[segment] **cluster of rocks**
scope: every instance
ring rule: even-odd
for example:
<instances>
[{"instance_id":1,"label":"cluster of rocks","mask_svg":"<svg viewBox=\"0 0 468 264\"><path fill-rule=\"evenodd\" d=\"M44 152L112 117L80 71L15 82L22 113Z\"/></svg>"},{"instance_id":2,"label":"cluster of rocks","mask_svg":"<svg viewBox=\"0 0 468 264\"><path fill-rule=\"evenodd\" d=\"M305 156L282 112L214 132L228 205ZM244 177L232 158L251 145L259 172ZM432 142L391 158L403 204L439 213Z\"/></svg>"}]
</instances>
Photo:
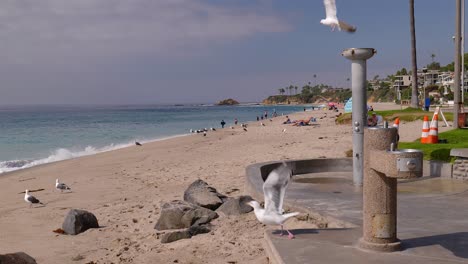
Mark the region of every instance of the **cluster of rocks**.
<instances>
[{"instance_id":1,"label":"cluster of rocks","mask_svg":"<svg viewBox=\"0 0 468 264\"><path fill-rule=\"evenodd\" d=\"M161 215L154 228L158 230L176 230L174 231L165 233L161 239L161 243L168 243L182 239L190 238L195 235L212 232L210 222L219 217L218 212L228 216L235 215L239 215L251 212L254 209L245 203L254 200L249 196L229 197L217 192L217 190L201 180L197 180L190 185L184 193L184 201L178 200L166 203L162 206ZM98 220L95 215L88 211L76 209L71 209L66 216L62 225L62 233L73 235L79 234L91 228L99 228ZM0 255L0 264L36 264L35 259L23 252Z\"/></svg>"},{"instance_id":2,"label":"cluster of rocks","mask_svg":"<svg viewBox=\"0 0 468 264\"><path fill-rule=\"evenodd\" d=\"M190 238L198 234L207 233L211 231L211 227L210 222L214 219L218 218L218 213L230 216L244 214L252 211L254 209L245 203L252 200L251 196L228 197L222 194L202 180L195 180L187 189L184 193L184 201L177 200L166 203L162 206L161 215L154 228L158 230L168 230L179 229L175 231L166 233L161 238L161 243L168 243L183 239Z\"/></svg>"}]
</instances>

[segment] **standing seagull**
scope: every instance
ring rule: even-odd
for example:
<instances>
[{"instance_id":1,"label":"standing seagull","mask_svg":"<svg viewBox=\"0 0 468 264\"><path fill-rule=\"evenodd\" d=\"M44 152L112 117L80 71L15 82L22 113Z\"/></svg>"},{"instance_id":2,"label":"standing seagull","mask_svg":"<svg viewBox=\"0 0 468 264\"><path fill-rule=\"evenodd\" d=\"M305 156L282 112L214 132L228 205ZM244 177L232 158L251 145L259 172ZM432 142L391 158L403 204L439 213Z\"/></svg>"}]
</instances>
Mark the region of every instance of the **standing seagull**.
<instances>
[{"instance_id":1,"label":"standing seagull","mask_svg":"<svg viewBox=\"0 0 468 264\"><path fill-rule=\"evenodd\" d=\"M343 21L338 20L337 16L337 12L335 0L324 0L325 9L326 13L326 18L321 20L320 23L329 26L331 26L333 31L334 30L336 26L341 32L342 28L344 30L351 33L355 32L357 28L354 26L348 24Z\"/></svg>"},{"instance_id":2,"label":"standing seagull","mask_svg":"<svg viewBox=\"0 0 468 264\"><path fill-rule=\"evenodd\" d=\"M61 191L62 193L64 190L68 190L71 191L71 188L64 183L60 183L59 180L60 179L56 179L55 187L56 189Z\"/></svg>"},{"instance_id":3,"label":"standing seagull","mask_svg":"<svg viewBox=\"0 0 468 264\"><path fill-rule=\"evenodd\" d=\"M283 214L283 202L286 189L290 181L292 175L292 171L284 162L280 166L271 172L268 176L263 185L265 209L261 208L260 204L256 201L251 201L246 203L254 208L254 212L258 220L262 223L268 225L281 225L281 237L284 232L283 226L284 222L290 218L299 214L298 212ZM287 231L289 240L295 237L289 230L285 229Z\"/></svg>"},{"instance_id":4,"label":"standing seagull","mask_svg":"<svg viewBox=\"0 0 468 264\"><path fill-rule=\"evenodd\" d=\"M39 204L44 205L43 203L38 200L38 199L33 196L28 194L29 190L26 189L25 192L24 200L30 204L30 209L33 204Z\"/></svg>"}]
</instances>

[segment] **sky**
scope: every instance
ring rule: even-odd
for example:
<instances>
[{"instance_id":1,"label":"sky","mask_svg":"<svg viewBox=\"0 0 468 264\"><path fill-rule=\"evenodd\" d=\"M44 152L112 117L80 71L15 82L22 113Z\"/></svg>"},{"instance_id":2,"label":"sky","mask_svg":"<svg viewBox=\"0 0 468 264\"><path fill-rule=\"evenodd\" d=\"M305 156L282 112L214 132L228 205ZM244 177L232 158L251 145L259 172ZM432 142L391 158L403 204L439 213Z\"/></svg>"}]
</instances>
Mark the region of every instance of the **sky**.
<instances>
[{"instance_id":1,"label":"sky","mask_svg":"<svg viewBox=\"0 0 468 264\"><path fill-rule=\"evenodd\" d=\"M0 105L63 104L144 104L211 103L230 97L241 102L258 102L270 95L277 94L279 89L291 85L301 87L311 81L312 85L322 83L338 87L350 87L351 63L340 55L343 50L352 47L377 49L377 54L367 62L367 76L369 80L376 75L384 77L403 67L411 68L409 16L409 0L388 1L378 0L337 0L338 18L356 26L358 30L353 34L337 31L319 23L325 16L323 0L13 0L1 0L0 5ZM454 58L455 0L415 0L418 68L431 63L431 53L443 65L450 63Z\"/></svg>"}]
</instances>

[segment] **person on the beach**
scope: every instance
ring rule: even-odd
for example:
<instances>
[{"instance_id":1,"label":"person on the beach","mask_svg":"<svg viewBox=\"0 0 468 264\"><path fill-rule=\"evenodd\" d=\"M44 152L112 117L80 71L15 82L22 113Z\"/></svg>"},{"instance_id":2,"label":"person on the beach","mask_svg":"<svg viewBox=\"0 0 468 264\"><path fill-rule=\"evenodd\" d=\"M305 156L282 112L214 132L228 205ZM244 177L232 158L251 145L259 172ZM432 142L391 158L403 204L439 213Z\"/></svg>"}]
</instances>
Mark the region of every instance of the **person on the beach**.
<instances>
[{"instance_id":1,"label":"person on the beach","mask_svg":"<svg viewBox=\"0 0 468 264\"><path fill-rule=\"evenodd\" d=\"M264 118L267 119L268 117L268 113L266 110L264 113Z\"/></svg>"},{"instance_id":2,"label":"person on the beach","mask_svg":"<svg viewBox=\"0 0 468 264\"><path fill-rule=\"evenodd\" d=\"M291 122L290 118L287 116L286 115L287 120L282 123L285 124L290 124Z\"/></svg>"},{"instance_id":3,"label":"person on the beach","mask_svg":"<svg viewBox=\"0 0 468 264\"><path fill-rule=\"evenodd\" d=\"M224 125L227 123L223 120L222 119L221 124L222 128L224 128Z\"/></svg>"},{"instance_id":4,"label":"person on the beach","mask_svg":"<svg viewBox=\"0 0 468 264\"><path fill-rule=\"evenodd\" d=\"M234 124L237 125L238 121L238 119L236 117L234 120Z\"/></svg>"},{"instance_id":5,"label":"person on the beach","mask_svg":"<svg viewBox=\"0 0 468 264\"><path fill-rule=\"evenodd\" d=\"M368 118L368 126L376 126L378 122L378 119L376 113L372 113L371 117Z\"/></svg>"},{"instance_id":6,"label":"person on the beach","mask_svg":"<svg viewBox=\"0 0 468 264\"><path fill-rule=\"evenodd\" d=\"M257 116L256 119L258 122L260 120L259 116Z\"/></svg>"}]
</instances>

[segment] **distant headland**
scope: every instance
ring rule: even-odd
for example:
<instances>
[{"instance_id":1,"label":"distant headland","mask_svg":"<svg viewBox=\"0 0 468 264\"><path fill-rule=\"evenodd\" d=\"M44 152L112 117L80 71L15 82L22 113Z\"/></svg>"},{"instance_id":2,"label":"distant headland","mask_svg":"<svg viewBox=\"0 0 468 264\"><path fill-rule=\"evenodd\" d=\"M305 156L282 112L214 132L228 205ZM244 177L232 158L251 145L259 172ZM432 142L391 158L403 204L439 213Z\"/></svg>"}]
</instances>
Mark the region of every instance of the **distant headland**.
<instances>
[{"instance_id":1,"label":"distant headland","mask_svg":"<svg viewBox=\"0 0 468 264\"><path fill-rule=\"evenodd\" d=\"M216 105L238 105L239 103L239 102L231 98L223 100L222 100L217 103Z\"/></svg>"}]
</instances>

